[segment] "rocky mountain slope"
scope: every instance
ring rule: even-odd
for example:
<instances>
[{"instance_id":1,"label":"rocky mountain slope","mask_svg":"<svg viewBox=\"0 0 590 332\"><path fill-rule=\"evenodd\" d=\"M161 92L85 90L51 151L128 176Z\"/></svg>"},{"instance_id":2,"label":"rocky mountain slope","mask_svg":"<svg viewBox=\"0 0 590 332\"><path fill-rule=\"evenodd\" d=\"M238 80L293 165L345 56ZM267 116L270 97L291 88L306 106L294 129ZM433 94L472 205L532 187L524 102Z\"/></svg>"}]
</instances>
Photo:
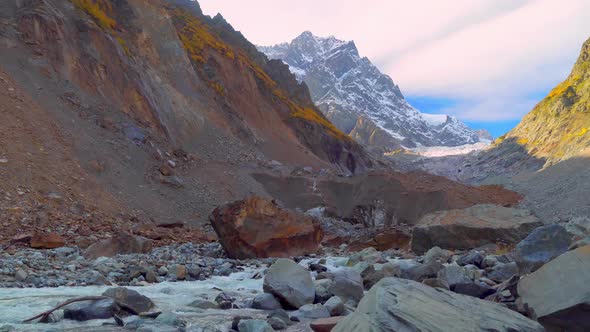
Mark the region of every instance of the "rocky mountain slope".
<instances>
[{"instance_id":1,"label":"rocky mountain slope","mask_svg":"<svg viewBox=\"0 0 590 332\"><path fill-rule=\"evenodd\" d=\"M213 18L203 15L197 2L185 0L69 0L36 0L0 3L0 168L1 182L0 217L4 231L0 236L0 242L31 238L30 234L52 232L64 238L59 240L84 246L119 232L128 231L154 239L158 245L189 240L200 241L216 238L208 222L209 214L220 204L254 195L273 197L269 189L259 181L258 174L271 174L278 177L294 175L311 180L321 177L337 183L354 174L360 174L386 166L367 154L362 147L332 124L314 105L307 87L299 82L280 60L269 60L219 15ZM417 181L405 189L427 199L436 189L418 190ZM491 190L468 204L495 202L495 191ZM294 188L292 195L297 196L308 188ZM466 195L479 188L461 187Z\"/></svg>"},{"instance_id":2,"label":"rocky mountain slope","mask_svg":"<svg viewBox=\"0 0 590 332\"><path fill-rule=\"evenodd\" d=\"M455 146L479 142L479 135L457 119L446 115L434 115L421 113L410 105L404 98L399 88L389 76L385 75L366 58L361 57L354 42L339 40L333 37L323 38L315 36L310 32L305 32L291 42L267 47L259 47L270 59L280 59L285 62L300 81L304 81L309 87L312 98L325 115L340 129L362 144L390 148L425 146Z\"/></svg>"},{"instance_id":3,"label":"rocky mountain slope","mask_svg":"<svg viewBox=\"0 0 590 332\"><path fill-rule=\"evenodd\" d=\"M513 141L524 147L529 154L535 157L546 159L550 164L576 156L590 147L590 38L582 46L581 52L569 76L549 93L530 113L526 115L516 128L511 131L502 139L509 142Z\"/></svg>"}]
</instances>

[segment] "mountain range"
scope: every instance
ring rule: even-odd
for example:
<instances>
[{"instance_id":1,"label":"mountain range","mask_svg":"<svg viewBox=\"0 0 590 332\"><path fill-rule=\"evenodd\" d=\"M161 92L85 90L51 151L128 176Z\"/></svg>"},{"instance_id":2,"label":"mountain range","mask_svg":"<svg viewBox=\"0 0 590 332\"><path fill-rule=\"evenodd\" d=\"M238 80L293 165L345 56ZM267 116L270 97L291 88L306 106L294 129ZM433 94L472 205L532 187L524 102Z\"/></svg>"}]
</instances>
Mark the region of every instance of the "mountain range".
<instances>
[{"instance_id":1,"label":"mountain range","mask_svg":"<svg viewBox=\"0 0 590 332\"><path fill-rule=\"evenodd\" d=\"M471 129L456 118L448 115L422 113L410 105L404 97L400 89L389 76L382 73L368 58L360 56L354 41L343 41L333 37L321 38L307 31L290 42L271 46L258 46L269 58L283 60L300 81L305 82L309 88L313 100L323 113L340 129L364 145L395 149L401 147L411 148L423 146L456 146L476 143L490 136L486 133L479 133Z\"/></svg>"}]
</instances>

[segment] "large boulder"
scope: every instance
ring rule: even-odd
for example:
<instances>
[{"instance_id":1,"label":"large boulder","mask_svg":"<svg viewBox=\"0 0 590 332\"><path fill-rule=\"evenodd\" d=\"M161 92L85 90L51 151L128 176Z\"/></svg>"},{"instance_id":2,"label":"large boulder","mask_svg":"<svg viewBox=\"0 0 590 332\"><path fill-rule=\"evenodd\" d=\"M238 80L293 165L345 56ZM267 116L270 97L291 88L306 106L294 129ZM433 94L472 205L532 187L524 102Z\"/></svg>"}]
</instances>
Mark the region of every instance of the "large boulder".
<instances>
[{"instance_id":1,"label":"large boulder","mask_svg":"<svg viewBox=\"0 0 590 332\"><path fill-rule=\"evenodd\" d=\"M115 288L111 288L106 290L102 295L115 299L120 306L126 311L132 314L137 315L141 313L149 312L155 305L149 298L145 296L140 294L136 291L123 287L117 287Z\"/></svg>"},{"instance_id":2,"label":"large boulder","mask_svg":"<svg viewBox=\"0 0 590 332\"><path fill-rule=\"evenodd\" d=\"M109 238L98 242L85 249L84 256L91 259L95 259L99 257L112 257L121 254L144 253L149 253L152 249L153 244L151 240L140 236L131 235L126 233L121 233Z\"/></svg>"},{"instance_id":3,"label":"large boulder","mask_svg":"<svg viewBox=\"0 0 590 332\"><path fill-rule=\"evenodd\" d=\"M417 254L423 254L433 247L438 246L444 249L454 249L466 250L492 243L501 243L510 244L517 243L526 237L533 229L542 226L542 222L530 213L529 211L486 204L487 205L478 205L464 209L441 211L426 215L418 222L412 233L412 250Z\"/></svg>"},{"instance_id":4,"label":"large boulder","mask_svg":"<svg viewBox=\"0 0 590 332\"><path fill-rule=\"evenodd\" d=\"M545 330L540 324L498 304L473 297L458 294L439 288L432 288L414 281L394 278L385 278L375 285L365 296L359 304L355 312L339 322L332 331L337 332L420 331L443 331L466 332L490 331L503 332L541 332Z\"/></svg>"},{"instance_id":5,"label":"large boulder","mask_svg":"<svg viewBox=\"0 0 590 332\"><path fill-rule=\"evenodd\" d=\"M359 302L363 296L364 292L363 281L362 276L356 271L350 268L342 268L332 273L332 282L328 290L333 295L338 296L345 301L351 300L355 302Z\"/></svg>"},{"instance_id":6,"label":"large boulder","mask_svg":"<svg viewBox=\"0 0 590 332\"><path fill-rule=\"evenodd\" d=\"M316 252L323 237L323 232L317 219L294 211L281 208L273 201L257 197L251 197L244 200L231 203L215 209L210 216L211 223L219 238L220 242L230 257L240 259L267 257L290 257L308 254Z\"/></svg>"},{"instance_id":7,"label":"large boulder","mask_svg":"<svg viewBox=\"0 0 590 332\"><path fill-rule=\"evenodd\" d=\"M267 293L273 294L285 307L297 309L306 304L313 304L315 297L315 286L310 271L290 260L286 259L278 259L267 271L263 283L263 290Z\"/></svg>"},{"instance_id":8,"label":"large boulder","mask_svg":"<svg viewBox=\"0 0 590 332\"><path fill-rule=\"evenodd\" d=\"M64 308L64 318L79 321L84 321L96 319L107 319L115 316L120 309L119 308L114 299L103 299L103 300L79 302L71 304Z\"/></svg>"},{"instance_id":9,"label":"large boulder","mask_svg":"<svg viewBox=\"0 0 590 332\"><path fill-rule=\"evenodd\" d=\"M584 331L590 331L590 245L563 254L543 266L536 271L523 277L518 284L518 293L523 306L531 311L531 314L550 330L579 332Z\"/></svg>"},{"instance_id":10,"label":"large boulder","mask_svg":"<svg viewBox=\"0 0 590 332\"><path fill-rule=\"evenodd\" d=\"M571 236L562 225L547 225L536 229L517 245L515 249L515 259L519 269L520 274L524 274L532 272L536 270L540 267L554 258L566 252L571 244Z\"/></svg>"}]
</instances>

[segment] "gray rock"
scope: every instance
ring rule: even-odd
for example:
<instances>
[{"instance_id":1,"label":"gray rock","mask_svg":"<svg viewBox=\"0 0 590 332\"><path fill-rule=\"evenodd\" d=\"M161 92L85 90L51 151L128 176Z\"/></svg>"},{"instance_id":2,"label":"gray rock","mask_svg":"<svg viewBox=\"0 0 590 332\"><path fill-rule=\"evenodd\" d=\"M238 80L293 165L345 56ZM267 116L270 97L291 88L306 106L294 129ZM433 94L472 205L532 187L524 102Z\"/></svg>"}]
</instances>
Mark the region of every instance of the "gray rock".
<instances>
[{"instance_id":1,"label":"gray rock","mask_svg":"<svg viewBox=\"0 0 590 332\"><path fill-rule=\"evenodd\" d=\"M64 318L67 319L79 321L84 321L96 319L105 319L113 317L119 310L119 308L113 299L104 299L104 300L80 302L71 304L64 308Z\"/></svg>"},{"instance_id":2,"label":"gray rock","mask_svg":"<svg viewBox=\"0 0 590 332\"><path fill-rule=\"evenodd\" d=\"M279 309L272 311L268 316L267 318L277 318L282 320L285 324L289 325L292 323L288 314L285 310L281 309Z\"/></svg>"},{"instance_id":3,"label":"gray rock","mask_svg":"<svg viewBox=\"0 0 590 332\"><path fill-rule=\"evenodd\" d=\"M102 295L113 298L123 306L122 310L123 309L135 315L146 312L149 312L155 305L149 298L140 294L136 291L123 287L117 287L115 288L111 288L105 291Z\"/></svg>"},{"instance_id":4,"label":"gray rock","mask_svg":"<svg viewBox=\"0 0 590 332\"><path fill-rule=\"evenodd\" d=\"M294 308L299 308L304 305L313 303L315 298L315 287L309 271L291 260L285 259L279 259L268 269L264 278L263 287L264 291L272 294L276 297L283 303Z\"/></svg>"},{"instance_id":5,"label":"gray rock","mask_svg":"<svg viewBox=\"0 0 590 332\"><path fill-rule=\"evenodd\" d=\"M252 319L243 320L238 323L238 331L241 332L273 332L274 330L271 325L264 320Z\"/></svg>"},{"instance_id":6,"label":"gray rock","mask_svg":"<svg viewBox=\"0 0 590 332\"><path fill-rule=\"evenodd\" d=\"M339 296L343 301L351 300L357 302L362 298L364 293L363 280L360 274L356 271L352 269L348 268L341 268L333 273L333 281L329 288L329 292L333 295Z\"/></svg>"},{"instance_id":7,"label":"gray rock","mask_svg":"<svg viewBox=\"0 0 590 332\"><path fill-rule=\"evenodd\" d=\"M509 332L541 332L545 330L540 324L496 303L458 294L438 288L432 288L414 281L394 278L387 278L382 280L371 289L362 300L353 314L348 316L331 331L339 332L368 331L372 332L383 331L440 331L467 332L484 331Z\"/></svg>"},{"instance_id":8,"label":"gray rock","mask_svg":"<svg viewBox=\"0 0 590 332\"><path fill-rule=\"evenodd\" d=\"M333 296L324 303L324 305L328 310L331 316L339 316L343 313L345 308L344 303L341 298L337 296Z\"/></svg>"},{"instance_id":9,"label":"gray rock","mask_svg":"<svg viewBox=\"0 0 590 332\"><path fill-rule=\"evenodd\" d=\"M542 222L528 211L491 205L477 205L470 208L435 212L424 216L415 226L412 233L412 250L418 254L422 254L434 246L438 246L444 249L455 249L468 250L491 243L517 243L526 237L534 228L542 226Z\"/></svg>"},{"instance_id":10,"label":"gray rock","mask_svg":"<svg viewBox=\"0 0 590 332\"><path fill-rule=\"evenodd\" d=\"M182 328L187 326L187 321L178 315L172 312L164 312L162 313L156 317L155 322L156 322L160 324L171 326Z\"/></svg>"},{"instance_id":11,"label":"gray rock","mask_svg":"<svg viewBox=\"0 0 590 332\"><path fill-rule=\"evenodd\" d=\"M469 273L466 268L465 268L454 263L444 267L443 269L439 271L437 275L439 279L443 280L450 287L451 291L455 285L459 284L470 283L472 282L472 278L470 278Z\"/></svg>"},{"instance_id":12,"label":"gray rock","mask_svg":"<svg viewBox=\"0 0 590 332\"><path fill-rule=\"evenodd\" d=\"M259 294L254 297L252 307L255 309L268 310L272 310L281 309L282 307L279 301L272 294L268 293L262 293L264 294Z\"/></svg>"},{"instance_id":13,"label":"gray rock","mask_svg":"<svg viewBox=\"0 0 590 332\"><path fill-rule=\"evenodd\" d=\"M570 331L575 332L590 331L590 246L585 246L561 255L543 266L536 271L523 277L518 283L518 294L522 297L518 300L525 306L529 308L532 314L551 331Z\"/></svg>"},{"instance_id":14,"label":"gray rock","mask_svg":"<svg viewBox=\"0 0 590 332\"><path fill-rule=\"evenodd\" d=\"M450 289L450 287L446 281L438 278L428 278L430 279L425 279L421 282L424 284L431 287L436 288L442 288L448 290Z\"/></svg>"},{"instance_id":15,"label":"gray rock","mask_svg":"<svg viewBox=\"0 0 590 332\"><path fill-rule=\"evenodd\" d=\"M322 303L328 300L332 295L329 290L331 285L333 283L331 279L323 279L317 280L318 279L314 280L315 294L315 301L313 302L318 302Z\"/></svg>"},{"instance_id":16,"label":"gray rock","mask_svg":"<svg viewBox=\"0 0 590 332\"><path fill-rule=\"evenodd\" d=\"M28 275L23 269L18 269L15 274L15 279L18 281L25 281Z\"/></svg>"},{"instance_id":17,"label":"gray rock","mask_svg":"<svg viewBox=\"0 0 590 332\"><path fill-rule=\"evenodd\" d=\"M428 264L429 263L435 261L437 261L441 263L446 263L452 255L452 253L448 250L441 249L440 247L436 246L428 250L424 256L424 263Z\"/></svg>"},{"instance_id":18,"label":"gray rock","mask_svg":"<svg viewBox=\"0 0 590 332\"><path fill-rule=\"evenodd\" d=\"M421 264L410 268L406 270L402 271L401 278L413 280L419 282L423 281L425 279L432 278L436 278L439 271L445 267L438 262L434 261L427 264Z\"/></svg>"},{"instance_id":19,"label":"gray rock","mask_svg":"<svg viewBox=\"0 0 590 332\"><path fill-rule=\"evenodd\" d=\"M322 318L326 318L331 316L329 310L324 305L320 304L306 304L298 309L298 310L292 313L292 316L299 318L313 319Z\"/></svg>"},{"instance_id":20,"label":"gray rock","mask_svg":"<svg viewBox=\"0 0 590 332\"><path fill-rule=\"evenodd\" d=\"M567 232L565 228L559 225L548 225L536 229L517 245L515 249L515 259L519 269L520 274L526 274L534 271L552 259L566 252L571 244L571 235Z\"/></svg>"},{"instance_id":21,"label":"gray rock","mask_svg":"<svg viewBox=\"0 0 590 332\"><path fill-rule=\"evenodd\" d=\"M482 282L476 281L471 281L473 282L462 283L454 285L451 289L453 291L460 294L476 297L482 299L494 293L495 293L495 289L486 284Z\"/></svg>"},{"instance_id":22,"label":"gray rock","mask_svg":"<svg viewBox=\"0 0 590 332\"><path fill-rule=\"evenodd\" d=\"M197 299L187 305L191 307L207 310L205 309L219 309L219 304L215 302L203 299Z\"/></svg>"},{"instance_id":23,"label":"gray rock","mask_svg":"<svg viewBox=\"0 0 590 332\"><path fill-rule=\"evenodd\" d=\"M478 267L482 267L482 264L484 259L484 255L481 253L477 251L473 250L462 256L457 260L457 264L462 266L469 265L474 265Z\"/></svg>"},{"instance_id":24,"label":"gray rock","mask_svg":"<svg viewBox=\"0 0 590 332\"><path fill-rule=\"evenodd\" d=\"M286 322L281 319L277 317L271 317L267 319L268 324L275 330L283 330L287 328L288 326Z\"/></svg>"},{"instance_id":25,"label":"gray rock","mask_svg":"<svg viewBox=\"0 0 590 332\"><path fill-rule=\"evenodd\" d=\"M400 267L390 263L386 263L388 264L383 264L379 270L376 269L377 264L372 264L367 267L361 274L363 280L363 284L365 289L369 289L375 284L382 279L388 277L398 277L402 274Z\"/></svg>"},{"instance_id":26,"label":"gray rock","mask_svg":"<svg viewBox=\"0 0 590 332\"><path fill-rule=\"evenodd\" d=\"M500 283L511 278L514 275L518 275L518 265L514 262L505 264L499 263L494 266L491 272L487 274L487 278L495 282Z\"/></svg>"},{"instance_id":27,"label":"gray rock","mask_svg":"<svg viewBox=\"0 0 590 332\"><path fill-rule=\"evenodd\" d=\"M491 268L495 266L498 262L497 256L493 255L490 255L486 256L482 262L482 263L481 267L485 269L486 268Z\"/></svg>"},{"instance_id":28,"label":"gray rock","mask_svg":"<svg viewBox=\"0 0 590 332\"><path fill-rule=\"evenodd\" d=\"M362 262L371 263L377 263L383 260L382 254L373 247L369 247L362 250L351 255L346 265L350 267Z\"/></svg>"}]
</instances>

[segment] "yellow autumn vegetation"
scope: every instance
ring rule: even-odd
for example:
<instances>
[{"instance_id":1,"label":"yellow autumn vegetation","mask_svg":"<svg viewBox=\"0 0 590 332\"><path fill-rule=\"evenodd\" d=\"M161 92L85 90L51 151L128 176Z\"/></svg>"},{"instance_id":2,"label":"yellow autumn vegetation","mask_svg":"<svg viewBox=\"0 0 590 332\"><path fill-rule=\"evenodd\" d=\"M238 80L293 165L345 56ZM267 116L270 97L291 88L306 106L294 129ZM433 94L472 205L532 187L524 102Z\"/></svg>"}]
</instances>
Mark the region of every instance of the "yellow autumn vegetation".
<instances>
[{"instance_id":1,"label":"yellow autumn vegetation","mask_svg":"<svg viewBox=\"0 0 590 332\"><path fill-rule=\"evenodd\" d=\"M233 60L237 60L250 70L258 80L268 88L276 98L285 104L289 109L293 118L303 119L308 122L317 124L323 127L330 136L338 139L347 141L351 139L315 110L310 108L304 108L293 102L271 77L254 61L241 50L235 51L228 45L213 31L204 23L198 18L187 11L176 7L172 12L172 16L180 39L191 60L197 63L203 63L206 61L204 52L207 50L213 50ZM209 86L213 88L218 94L225 95L225 90L222 85L216 82L208 82Z\"/></svg>"},{"instance_id":2,"label":"yellow autumn vegetation","mask_svg":"<svg viewBox=\"0 0 590 332\"><path fill-rule=\"evenodd\" d=\"M117 24L115 20L108 15L112 10L112 5L108 1L100 0L72 0L73 4L77 7L85 12L93 18L98 25L102 28L106 30L112 30L116 28Z\"/></svg>"}]
</instances>

